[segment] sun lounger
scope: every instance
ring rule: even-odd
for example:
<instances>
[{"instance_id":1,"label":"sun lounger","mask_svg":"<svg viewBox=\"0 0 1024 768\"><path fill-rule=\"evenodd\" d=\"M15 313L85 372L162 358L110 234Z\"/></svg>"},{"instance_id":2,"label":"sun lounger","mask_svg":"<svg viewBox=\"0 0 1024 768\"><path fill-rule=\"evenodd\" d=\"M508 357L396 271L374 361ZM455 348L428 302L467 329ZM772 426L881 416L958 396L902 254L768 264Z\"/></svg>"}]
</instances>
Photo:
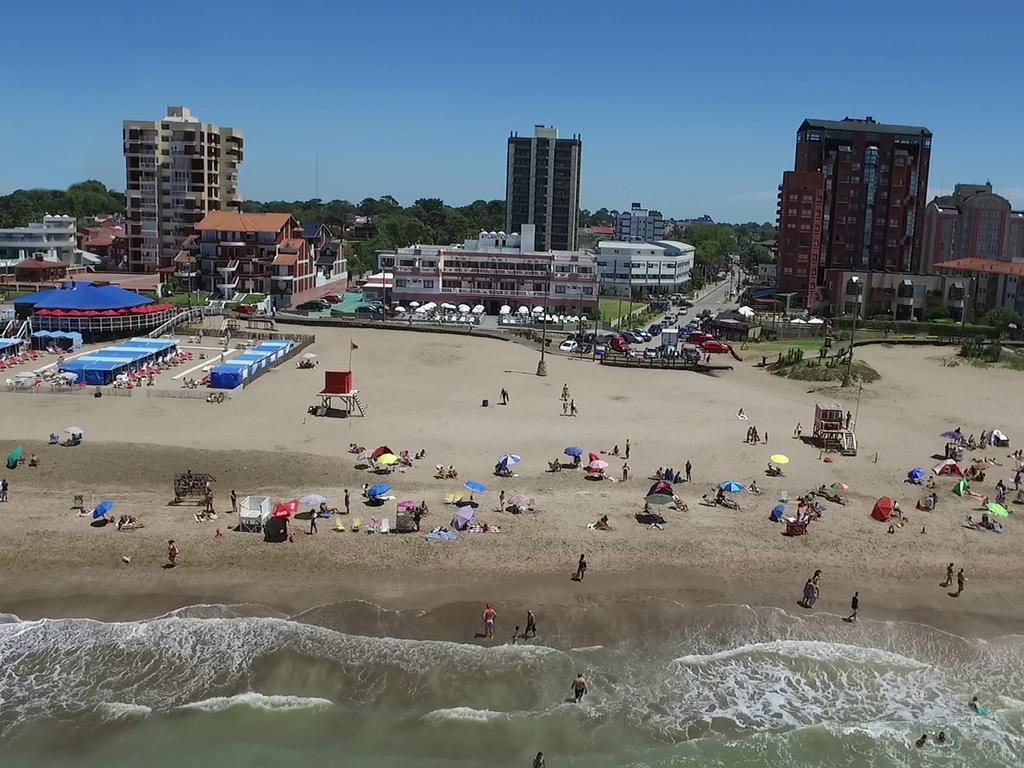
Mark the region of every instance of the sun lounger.
<instances>
[{"instance_id":1,"label":"sun lounger","mask_svg":"<svg viewBox=\"0 0 1024 768\"><path fill-rule=\"evenodd\" d=\"M333 529L338 532L344 532L346 529L342 520L340 517L336 517L335 520Z\"/></svg>"},{"instance_id":2,"label":"sun lounger","mask_svg":"<svg viewBox=\"0 0 1024 768\"><path fill-rule=\"evenodd\" d=\"M353 519L351 526L351 530L354 532L358 532L361 529L363 522L359 516Z\"/></svg>"},{"instance_id":3,"label":"sun lounger","mask_svg":"<svg viewBox=\"0 0 1024 768\"><path fill-rule=\"evenodd\" d=\"M464 493L451 493L446 495L444 500L444 504L449 505L457 504L462 501L464 497Z\"/></svg>"},{"instance_id":4,"label":"sun lounger","mask_svg":"<svg viewBox=\"0 0 1024 768\"><path fill-rule=\"evenodd\" d=\"M383 534L390 533L391 529L390 518L383 518L380 525L379 532Z\"/></svg>"}]
</instances>

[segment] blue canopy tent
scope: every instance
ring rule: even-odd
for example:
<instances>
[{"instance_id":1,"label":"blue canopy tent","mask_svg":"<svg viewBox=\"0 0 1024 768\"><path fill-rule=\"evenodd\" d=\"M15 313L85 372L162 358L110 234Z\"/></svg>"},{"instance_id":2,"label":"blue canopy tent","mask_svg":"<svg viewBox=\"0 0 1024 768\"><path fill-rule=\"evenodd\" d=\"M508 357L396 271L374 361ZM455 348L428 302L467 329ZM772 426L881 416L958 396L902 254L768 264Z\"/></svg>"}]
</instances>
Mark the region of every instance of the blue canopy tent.
<instances>
[{"instance_id":1,"label":"blue canopy tent","mask_svg":"<svg viewBox=\"0 0 1024 768\"><path fill-rule=\"evenodd\" d=\"M77 381L92 385L104 385L112 383L118 375L131 371L155 361L162 356L177 351L177 342L173 340L147 339L132 339L122 344L99 350L59 364L59 371L77 374Z\"/></svg>"},{"instance_id":2,"label":"blue canopy tent","mask_svg":"<svg viewBox=\"0 0 1024 768\"><path fill-rule=\"evenodd\" d=\"M233 389L242 385L244 381L265 368L277 362L292 348L293 341L289 339L279 339L262 342L246 352L223 362L212 369L210 373L210 387L220 389Z\"/></svg>"},{"instance_id":3,"label":"blue canopy tent","mask_svg":"<svg viewBox=\"0 0 1024 768\"><path fill-rule=\"evenodd\" d=\"M95 285L89 282L79 281L69 281L65 287L30 294L17 298L12 302L17 306L29 306L36 310L46 309L65 310L110 310L125 309L154 303L153 299L113 285Z\"/></svg>"},{"instance_id":4,"label":"blue canopy tent","mask_svg":"<svg viewBox=\"0 0 1024 768\"><path fill-rule=\"evenodd\" d=\"M82 336L79 332L40 330L31 333L31 341L33 349L45 349L53 347L71 351L81 349L83 342Z\"/></svg>"},{"instance_id":5,"label":"blue canopy tent","mask_svg":"<svg viewBox=\"0 0 1024 768\"><path fill-rule=\"evenodd\" d=\"M0 358L16 354L20 349L22 342L22 340L18 338L0 338Z\"/></svg>"}]
</instances>

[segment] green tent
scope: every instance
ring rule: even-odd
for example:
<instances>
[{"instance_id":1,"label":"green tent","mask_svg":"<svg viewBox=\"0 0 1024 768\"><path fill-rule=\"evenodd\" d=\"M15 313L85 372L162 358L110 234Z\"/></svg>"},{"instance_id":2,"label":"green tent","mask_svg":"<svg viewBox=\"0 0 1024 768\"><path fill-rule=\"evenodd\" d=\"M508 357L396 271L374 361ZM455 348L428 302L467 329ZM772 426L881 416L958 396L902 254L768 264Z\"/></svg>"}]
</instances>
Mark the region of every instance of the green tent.
<instances>
[{"instance_id":1,"label":"green tent","mask_svg":"<svg viewBox=\"0 0 1024 768\"><path fill-rule=\"evenodd\" d=\"M8 454L6 465L8 469L15 469L22 455L23 450L21 446L17 446Z\"/></svg>"},{"instance_id":2,"label":"green tent","mask_svg":"<svg viewBox=\"0 0 1024 768\"><path fill-rule=\"evenodd\" d=\"M968 490L969 486L968 481L964 479L960 479L954 487L953 491L959 496L964 496Z\"/></svg>"}]
</instances>

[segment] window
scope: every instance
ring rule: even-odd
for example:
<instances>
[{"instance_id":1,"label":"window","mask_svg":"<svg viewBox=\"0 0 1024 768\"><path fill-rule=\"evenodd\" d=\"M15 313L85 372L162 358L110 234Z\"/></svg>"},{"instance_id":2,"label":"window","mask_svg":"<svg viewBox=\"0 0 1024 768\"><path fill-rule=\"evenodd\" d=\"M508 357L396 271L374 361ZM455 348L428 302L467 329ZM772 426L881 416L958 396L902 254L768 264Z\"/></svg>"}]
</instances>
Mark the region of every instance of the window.
<instances>
[{"instance_id":1,"label":"window","mask_svg":"<svg viewBox=\"0 0 1024 768\"><path fill-rule=\"evenodd\" d=\"M424 280L423 283L423 288L426 289L433 289L434 287L434 281L432 280Z\"/></svg>"},{"instance_id":2,"label":"window","mask_svg":"<svg viewBox=\"0 0 1024 768\"><path fill-rule=\"evenodd\" d=\"M583 290L583 294L586 295L592 295L593 293L593 288L591 287L584 287Z\"/></svg>"},{"instance_id":3,"label":"window","mask_svg":"<svg viewBox=\"0 0 1024 768\"><path fill-rule=\"evenodd\" d=\"M395 287L399 288L403 288L407 287L407 279L395 279Z\"/></svg>"},{"instance_id":4,"label":"window","mask_svg":"<svg viewBox=\"0 0 1024 768\"><path fill-rule=\"evenodd\" d=\"M555 293L558 294L565 294L566 292L566 286L564 285L559 284L555 286Z\"/></svg>"},{"instance_id":5,"label":"window","mask_svg":"<svg viewBox=\"0 0 1024 768\"><path fill-rule=\"evenodd\" d=\"M798 209L794 208L791 208L787 210L787 214L790 216L794 216L798 215Z\"/></svg>"}]
</instances>

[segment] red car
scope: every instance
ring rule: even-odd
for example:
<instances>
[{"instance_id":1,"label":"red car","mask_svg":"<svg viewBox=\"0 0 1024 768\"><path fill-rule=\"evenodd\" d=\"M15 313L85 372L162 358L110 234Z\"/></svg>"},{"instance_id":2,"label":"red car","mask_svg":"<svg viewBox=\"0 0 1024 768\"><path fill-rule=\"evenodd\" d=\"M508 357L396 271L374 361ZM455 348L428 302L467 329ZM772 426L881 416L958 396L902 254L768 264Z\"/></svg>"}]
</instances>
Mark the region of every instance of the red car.
<instances>
[{"instance_id":1,"label":"red car","mask_svg":"<svg viewBox=\"0 0 1024 768\"><path fill-rule=\"evenodd\" d=\"M609 346L613 351L621 353L627 353L630 348L624 337L620 336L616 336L611 339Z\"/></svg>"},{"instance_id":2,"label":"red car","mask_svg":"<svg viewBox=\"0 0 1024 768\"><path fill-rule=\"evenodd\" d=\"M710 353L725 353L729 351L729 346L721 341L712 339L703 342L701 345L701 349L705 352Z\"/></svg>"},{"instance_id":3,"label":"red car","mask_svg":"<svg viewBox=\"0 0 1024 768\"><path fill-rule=\"evenodd\" d=\"M327 301L333 304L341 303L341 299L338 295L334 294L325 294L322 298Z\"/></svg>"},{"instance_id":4,"label":"red car","mask_svg":"<svg viewBox=\"0 0 1024 768\"><path fill-rule=\"evenodd\" d=\"M236 305L233 309L233 311L239 314L251 315L256 314L257 308L253 305Z\"/></svg>"},{"instance_id":5,"label":"red car","mask_svg":"<svg viewBox=\"0 0 1024 768\"><path fill-rule=\"evenodd\" d=\"M707 341L713 340L712 336L703 332L696 331L686 336L686 342L688 343L700 345Z\"/></svg>"}]
</instances>

